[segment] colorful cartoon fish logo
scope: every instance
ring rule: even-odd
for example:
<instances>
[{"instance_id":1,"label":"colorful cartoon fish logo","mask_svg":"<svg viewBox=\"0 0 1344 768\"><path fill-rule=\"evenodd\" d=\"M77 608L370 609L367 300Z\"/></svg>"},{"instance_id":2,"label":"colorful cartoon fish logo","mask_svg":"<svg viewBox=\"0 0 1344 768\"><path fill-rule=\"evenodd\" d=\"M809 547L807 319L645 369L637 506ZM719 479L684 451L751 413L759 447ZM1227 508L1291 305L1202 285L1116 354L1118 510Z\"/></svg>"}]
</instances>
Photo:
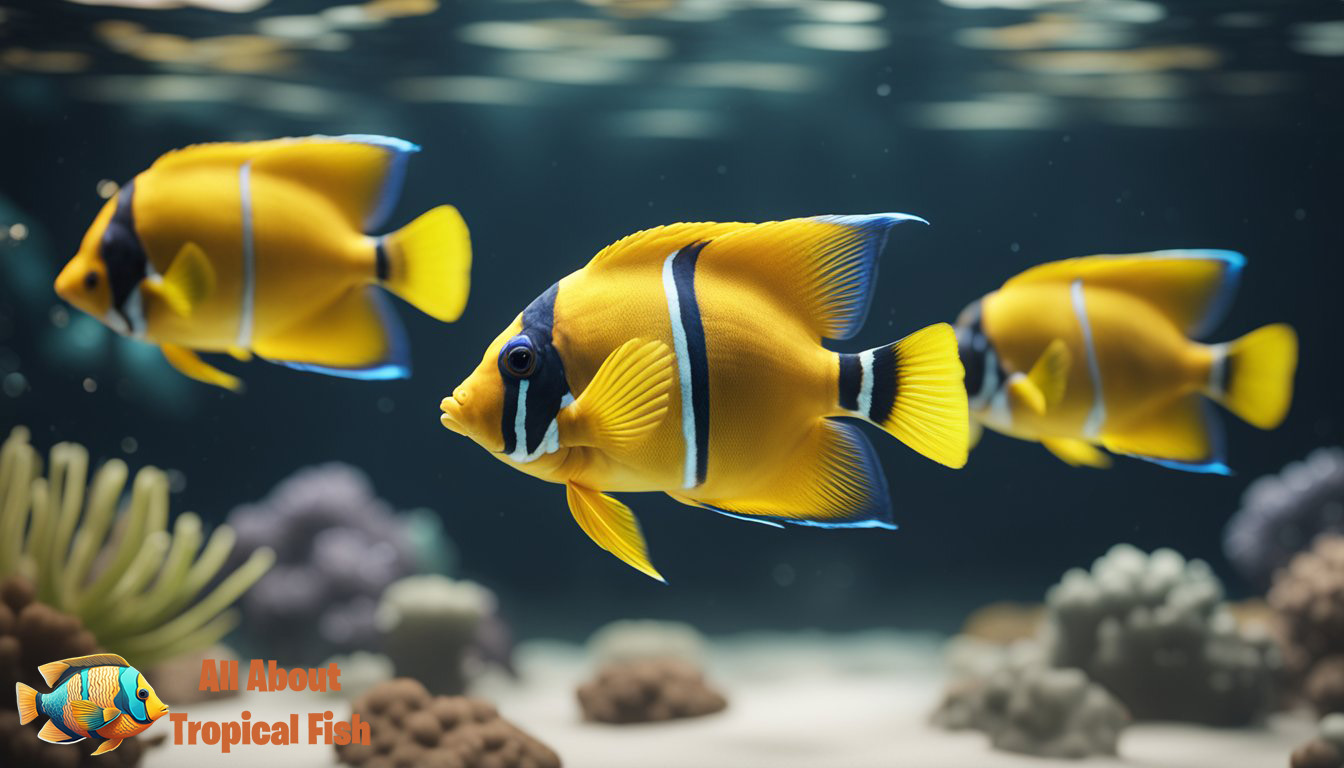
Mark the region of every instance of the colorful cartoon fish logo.
<instances>
[{"instance_id":1,"label":"colorful cartoon fish logo","mask_svg":"<svg viewBox=\"0 0 1344 768\"><path fill-rule=\"evenodd\" d=\"M97 654L48 663L38 668L51 689L51 693L42 693L22 683L15 684L21 724L30 723L41 714L51 718L39 731L39 738L50 743L71 744L87 738L102 742L92 754L99 755L115 750L124 739L139 734L170 710L141 673L116 654Z\"/></svg>"}]
</instances>

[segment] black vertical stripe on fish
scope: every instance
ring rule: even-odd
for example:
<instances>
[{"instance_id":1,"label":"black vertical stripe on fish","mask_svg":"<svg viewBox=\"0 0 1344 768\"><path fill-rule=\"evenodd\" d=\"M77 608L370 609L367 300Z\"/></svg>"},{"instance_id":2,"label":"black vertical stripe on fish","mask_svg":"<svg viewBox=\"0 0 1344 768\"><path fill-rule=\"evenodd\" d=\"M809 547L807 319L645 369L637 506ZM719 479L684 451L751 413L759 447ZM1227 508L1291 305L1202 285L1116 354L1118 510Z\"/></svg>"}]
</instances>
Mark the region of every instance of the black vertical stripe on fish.
<instances>
[{"instance_id":1,"label":"black vertical stripe on fish","mask_svg":"<svg viewBox=\"0 0 1344 768\"><path fill-rule=\"evenodd\" d=\"M887 345L873 350L872 375L873 379L870 409L868 416L869 420L877 424L884 424L891 414L897 393L897 373L899 361L894 345Z\"/></svg>"},{"instance_id":2,"label":"black vertical stripe on fish","mask_svg":"<svg viewBox=\"0 0 1344 768\"><path fill-rule=\"evenodd\" d=\"M135 184L133 179L119 190L115 211L102 236L99 253L106 268L113 308L122 314L130 328L131 322L124 310L127 300L135 289L148 275L148 260L135 228L133 205Z\"/></svg>"},{"instance_id":3,"label":"black vertical stripe on fish","mask_svg":"<svg viewBox=\"0 0 1344 768\"><path fill-rule=\"evenodd\" d=\"M505 406L502 413L501 426L504 439L505 453L514 453L519 447L517 439L517 418L520 407L523 412L524 438L523 453L530 455L540 447L569 390L562 360L553 343L554 314L558 288L557 282L531 302L523 312L521 336L526 336L537 358L536 369L528 376L525 400L520 403L521 380L509 372L504 363L504 357L511 345L507 342L502 349L498 365L505 387Z\"/></svg>"},{"instance_id":4,"label":"black vertical stripe on fish","mask_svg":"<svg viewBox=\"0 0 1344 768\"><path fill-rule=\"evenodd\" d=\"M390 265L388 256L386 251L384 238L377 238L375 248L375 262L376 278L381 282L386 282L390 275Z\"/></svg>"},{"instance_id":5,"label":"black vertical stripe on fish","mask_svg":"<svg viewBox=\"0 0 1344 768\"><path fill-rule=\"evenodd\" d=\"M862 373L861 363L857 354L840 353L838 356L839 360L839 403L841 407L849 411L858 411L858 399L861 387Z\"/></svg>"},{"instance_id":6,"label":"black vertical stripe on fish","mask_svg":"<svg viewBox=\"0 0 1344 768\"><path fill-rule=\"evenodd\" d=\"M700 254L707 242L699 242L681 249L673 260L672 273L676 287L681 321L686 342L690 369L692 400L696 442L696 465L695 472L697 486L706 480L710 430L710 417L708 362L703 324L694 287L695 268Z\"/></svg>"}]
</instances>

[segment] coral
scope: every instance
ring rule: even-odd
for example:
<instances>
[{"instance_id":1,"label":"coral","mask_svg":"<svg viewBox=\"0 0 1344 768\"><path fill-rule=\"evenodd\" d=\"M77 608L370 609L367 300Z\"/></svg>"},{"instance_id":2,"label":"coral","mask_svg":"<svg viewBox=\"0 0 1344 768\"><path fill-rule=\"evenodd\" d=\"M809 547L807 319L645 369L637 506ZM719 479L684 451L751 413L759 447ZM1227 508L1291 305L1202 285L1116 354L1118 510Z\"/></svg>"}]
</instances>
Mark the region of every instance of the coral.
<instances>
[{"instance_id":1,"label":"coral","mask_svg":"<svg viewBox=\"0 0 1344 768\"><path fill-rule=\"evenodd\" d=\"M354 744L335 747L340 762L358 766L412 766L423 768L560 768L560 759L552 750L498 715L493 705L484 700L464 697L432 697L422 685L412 679L400 678L376 686L353 702L352 711L370 723L372 739L369 745Z\"/></svg>"},{"instance_id":2,"label":"coral","mask_svg":"<svg viewBox=\"0 0 1344 768\"><path fill-rule=\"evenodd\" d=\"M1317 737L1296 749L1291 755L1290 764L1291 768L1344 768L1344 715L1332 714L1324 717L1319 724Z\"/></svg>"},{"instance_id":3,"label":"coral","mask_svg":"<svg viewBox=\"0 0 1344 768\"><path fill-rule=\"evenodd\" d=\"M1228 522L1224 536L1224 550L1228 558L1249 581L1262 588L1268 586L1275 571L1288 563L1295 554L1304 549L1321 533L1344 533L1344 448L1328 447L1318 449L1301 461L1288 464L1280 473L1263 476L1252 483L1243 494L1241 508Z\"/></svg>"},{"instance_id":4,"label":"coral","mask_svg":"<svg viewBox=\"0 0 1344 768\"><path fill-rule=\"evenodd\" d=\"M1266 634L1240 631L1222 598L1222 587L1204 561L1187 561L1172 550L1160 549L1148 556L1129 545L1119 545L1095 562L1090 572L1073 568L1047 593L1048 653L1052 667L1077 667L1116 696L1136 719L1169 719L1228 726L1247 724L1260 718L1274 702L1274 684L1282 663L1276 646Z\"/></svg>"},{"instance_id":5,"label":"coral","mask_svg":"<svg viewBox=\"0 0 1344 768\"><path fill-rule=\"evenodd\" d=\"M201 520L191 513L179 514L170 532L168 525L168 481L164 472L149 466L136 473L128 505L118 512L118 502L129 474L125 463L114 459L102 465L85 488L89 462L87 450L77 444L61 443L51 449L47 477L41 477L41 458L28 442L28 431L17 426L0 449L0 579L18 573L34 583L37 600L78 618L100 645L143 667L216 641L236 625L238 615L226 609L266 572L274 558L269 549L259 547L201 599L196 598L216 576L233 545L234 534L226 525L216 529L204 546Z\"/></svg>"},{"instance_id":6,"label":"coral","mask_svg":"<svg viewBox=\"0 0 1344 768\"><path fill-rule=\"evenodd\" d=\"M84 630L79 619L36 601L36 591L27 581L11 576L0 584L0 691L14 691L16 683L23 683L42 691L49 690L38 672L39 665L55 660L96 653L100 650L92 634ZM138 765L144 748L139 738L126 739L120 748L96 759L90 754L96 746L91 742L69 745L54 745L38 740L37 733L45 719L41 718L25 726L20 724L12 699L7 694L0 712L0 765L43 767L99 766L103 768Z\"/></svg>"},{"instance_id":7,"label":"coral","mask_svg":"<svg viewBox=\"0 0 1344 768\"><path fill-rule=\"evenodd\" d=\"M598 663L647 659L680 659L699 664L705 657L705 641L700 632L690 625L679 622L650 620L617 620L600 628L588 639L588 650Z\"/></svg>"},{"instance_id":8,"label":"coral","mask_svg":"<svg viewBox=\"0 0 1344 768\"><path fill-rule=\"evenodd\" d=\"M1033 637L1038 633L1042 625L1044 614L1044 606L1037 604L1026 605L1008 602L996 602L976 610L965 621L961 631L962 635L1000 644L1008 644Z\"/></svg>"},{"instance_id":9,"label":"coral","mask_svg":"<svg viewBox=\"0 0 1344 768\"><path fill-rule=\"evenodd\" d=\"M578 687L577 697L586 720L617 724L641 723L703 716L722 711L727 705L725 698L706 683L699 666L683 660L663 658L611 662L602 667L593 680Z\"/></svg>"},{"instance_id":10,"label":"coral","mask_svg":"<svg viewBox=\"0 0 1344 768\"><path fill-rule=\"evenodd\" d=\"M278 563L250 592L243 603L249 642L283 663L313 664L333 654L379 647L375 616L379 598L389 584L418 570L417 553L404 522L387 503L376 497L367 477L356 468L335 463L299 470L276 486L266 499L234 509L227 518L239 535L232 559L238 561L265 544L276 548ZM421 536L429 530L419 521Z\"/></svg>"},{"instance_id":11,"label":"coral","mask_svg":"<svg viewBox=\"0 0 1344 768\"><path fill-rule=\"evenodd\" d=\"M1080 758L1095 754L1112 755L1116 753L1119 736L1130 720L1125 708L1105 689L1091 682L1078 669L1056 669L1044 665L1037 648L1028 643L1010 649L996 648L997 658L994 671L978 680L963 681L953 686L932 718L935 725L952 730L974 729L987 733L994 747L1001 750L1055 758Z\"/></svg>"},{"instance_id":12,"label":"coral","mask_svg":"<svg viewBox=\"0 0 1344 768\"><path fill-rule=\"evenodd\" d=\"M391 660L398 676L416 678L435 694L457 694L465 691L468 679L488 660L479 652L482 628L491 626L489 619L494 615L497 604L493 592L471 581L456 581L437 574L405 578L389 586L383 594L377 610L377 624L381 634L384 651Z\"/></svg>"},{"instance_id":13,"label":"coral","mask_svg":"<svg viewBox=\"0 0 1344 768\"><path fill-rule=\"evenodd\" d=\"M341 671L341 691L328 691L333 695L348 699L356 697L378 685L394 678L395 672L393 662L383 654L360 651L355 651L350 654L334 656L323 662L322 666L333 664Z\"/></svg>"},{"instance_id":14,"label":"coral","mask_svg":"<svg viewBox=\"0 0 1344 768\"><path fill-rule=\"evenodd\" d=\"M1296 674L1306 676L1314 665L1327 657L1344 655L1344 536L1323 533L1316 541L1312 549L1295 557L1288 567L1277 574L1266 600L1280 617L1286 644L1286 654L1290 669Z\"/></svg>"}]
</instances>

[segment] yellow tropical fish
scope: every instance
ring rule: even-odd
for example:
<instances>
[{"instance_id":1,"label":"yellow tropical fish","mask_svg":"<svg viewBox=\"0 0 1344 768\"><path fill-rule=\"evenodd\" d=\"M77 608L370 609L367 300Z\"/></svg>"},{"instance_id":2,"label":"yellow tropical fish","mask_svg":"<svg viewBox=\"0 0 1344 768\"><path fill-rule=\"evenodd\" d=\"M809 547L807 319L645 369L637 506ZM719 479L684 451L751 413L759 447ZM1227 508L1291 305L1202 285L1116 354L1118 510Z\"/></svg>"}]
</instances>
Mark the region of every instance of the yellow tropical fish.
<instances>
[{"instance_id":1,"label":"yellow tropical fish","mask_svg":"<svg viewBox=\"0 0 1344 768\"><path fill-rule=\"evenodd\" d=\"M363 234L381 227L399 196L409 155L420 148L399 138L355 135L196 145L168 153L126 185L102 208L75 255L54 283L59 296L123 334L158 344L171 365L194 379L232 389L240 388L240 380L202 361L195 351L228 352L242 361L255 354L293 368L363 379L399 378L409 375L409 353L401 323L376 286L383 286L435 318L449 322L459 318L467 299L471 255L467 230L458 212L448 205L433 209L402 229L379 238Z\"/></svg>"},{"instance_id":2,"label":"yellow tropical fish","mask_svg":"<svg viewBox=\"0 0 1344 768\"><path fill-rule=\"evenodd\" d=\"M1290 325L1268 325L1229 343L1207 345L1193 341L1219 324L1232 300L1245 259L1239 253L1219 250L1173 250L1131 255L1103 255L1047 263L1028 270L964 309L956 324L977 438L980 424L1010 436L1038 441L1068 464L1107 467L1111 460L1098 447L1188 471L1228 474L1220 425L1203 399L1210 397L1258 428L1272 429L1282 422L1289 407L1297 358L1297 338Z\"/></svg>"},{"instance_id":3,"label":"yellow tropical fish","mask_svg":"<svg viewBox=\"0 0 1344 768\"><path fill-rule=\"evenodd\" d=\"M22 683L16 683L17 703L21 724L28 724L42 714L50 718L40 731L37 737L50 743L69 744L89 739L101 742L92 755L100 755L119 748L123 739L139 734L169 711L144 676L121 657L114 654L97 654L48 663L38 668L52 692L41 693Z\"/></svg>"},{"instance_id":4,"label":"yellow tropical fish","mask_svg":"<svg viewBox=\"0 0 1344 768\"><path fill-rule=\"evenodd\" d=\"M967 404L954 331L948 324L932 325L897 342L856 354L838 354L822 347L821 338L846 339L857 333L868 311L879 254L892 225L916 218L900 214L830 216L765 223L681 223L636 233L602 250L588 265L562 279L530 304L489 346L479 367L441 403L442 423L526 474L566 486L570 512L597 545L658 580L634 515L605 491L661 491L688 505L775 525L780 521L827 527L893 527L887 485L874 450L858 427L839 418L868 420L934 461L960 468L967 455Z\"/></svg>"}]
</instances>

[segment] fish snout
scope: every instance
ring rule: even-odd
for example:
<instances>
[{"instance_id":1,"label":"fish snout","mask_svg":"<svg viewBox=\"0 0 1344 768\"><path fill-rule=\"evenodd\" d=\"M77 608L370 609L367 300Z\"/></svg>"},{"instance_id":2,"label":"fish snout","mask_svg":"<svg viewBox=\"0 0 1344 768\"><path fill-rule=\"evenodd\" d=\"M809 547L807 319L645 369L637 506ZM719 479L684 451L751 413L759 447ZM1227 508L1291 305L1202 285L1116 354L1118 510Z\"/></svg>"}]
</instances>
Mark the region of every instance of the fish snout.
<instances>
[{"instance_id":1,"label":"fish snout","mask_svg":"<svg viewBox=\"0 0 1344 768\"><path fill-rule=\"evenodd\" d=\"M459 434L466 435L465 427L461 422L461 414L460 401L453 396L443 398L440 404L441 413L440 420L443 426L450 430Z\"/></svg>"}]
</instances>

